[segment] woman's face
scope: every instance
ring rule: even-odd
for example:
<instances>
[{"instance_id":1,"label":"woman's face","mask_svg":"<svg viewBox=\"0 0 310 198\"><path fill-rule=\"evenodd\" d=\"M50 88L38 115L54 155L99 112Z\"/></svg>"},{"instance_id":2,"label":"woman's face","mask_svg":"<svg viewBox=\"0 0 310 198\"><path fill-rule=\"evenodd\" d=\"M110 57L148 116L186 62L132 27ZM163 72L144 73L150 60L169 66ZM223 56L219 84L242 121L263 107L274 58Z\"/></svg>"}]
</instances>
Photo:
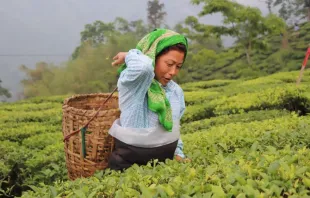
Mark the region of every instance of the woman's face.
<instances>
[{"instance_id":1,"label":"woman's face","mask_svg":"<svg viewBox=\"0 0 310 198\"><path fill-rule=\"evenodd\" d=\"M162 55L156 59L155 70L155 79L160 82L163 86L166 86L167 84L173 77L177 75L182 66L184 59L184 53L176 50L171 50L166 53Z\"/></svg>"}]
</instances>

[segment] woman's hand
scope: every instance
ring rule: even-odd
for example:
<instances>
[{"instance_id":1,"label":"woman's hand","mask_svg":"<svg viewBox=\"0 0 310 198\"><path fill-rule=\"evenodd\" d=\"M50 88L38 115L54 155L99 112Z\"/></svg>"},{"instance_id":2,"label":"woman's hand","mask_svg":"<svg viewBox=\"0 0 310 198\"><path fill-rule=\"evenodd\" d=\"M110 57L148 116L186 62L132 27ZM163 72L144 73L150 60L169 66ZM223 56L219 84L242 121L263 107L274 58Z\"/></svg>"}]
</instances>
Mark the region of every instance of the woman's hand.
<instances>
[{"instance_id":1,"label":"woman's hand","mask_svg":"<svg viewBox=\"0 0 310 198\"><path fill-rule=\"evenodd\" d=\"M113 58L114 62L112 62L112 66L114 66L122 64L125 62L125 58L127 54L127 52L120 52L114 57Z\"/></svg>"},{"instance_id":2,"label":"woman's hand","mask_svg":"<svg viewBox=\"0 0 310 198\"><path fill-rule=\"evenodd\" d=\"M175 159L179 162L190 162L192 161L188 158L184 158L184 159L181 157L177 155L176 154Z\"/></svg>"}]
</instances>

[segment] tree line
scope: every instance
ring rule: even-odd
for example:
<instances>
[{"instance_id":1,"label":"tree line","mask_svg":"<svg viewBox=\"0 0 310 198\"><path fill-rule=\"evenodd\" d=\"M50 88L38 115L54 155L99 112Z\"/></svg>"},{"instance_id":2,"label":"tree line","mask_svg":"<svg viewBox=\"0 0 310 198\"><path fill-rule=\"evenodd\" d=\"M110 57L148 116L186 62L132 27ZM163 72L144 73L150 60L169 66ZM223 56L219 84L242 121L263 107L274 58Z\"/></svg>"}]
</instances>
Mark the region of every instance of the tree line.
<instances>
[{"instance_id":1,"label":"tree line","mask_svg":"<svg viewBox=\"0 0 310 198\"><path fill-rule=\"evenodd\" d=\"M128 21L124 18L118 17L112 22L96 21L91 24L86 24L84 29L81 33L80 45L73 51L71 58L65 65L58 66L41 62L37 63L35 69L30 69L24 65L20 66L21 71L25 73L27 78L21 81L24 89L23 93L25 98L37 96L46 96L64 94L100 92L109 92L116 86L117 78L116 68L111 67L112 58L118 51L124 51L134 48L139 39L147 33L152 30L159 27L163 27L172 29L187 36L190 48L185 64L179 75L175 80L181 83L204 80L205 71L212 72L212 65L217 65L219 62L228 61L222 65L227 65L232 57L242 59L244 64L251 68L254 64L252 59L254 52L267 50L270 45L267 38L281 35L281 40L290 40L286 36L292 19L304 20L307 16L307 0L267 0L265 1L270 13L265 17L258 8L243 5L231 0L223 0L219 1L211 0L192 0L191 3L202 6L201 11L195 16L188 16L183 22L179 23L172 28L165 24L165 18L167 14L165 10L165 5L157 0L149 0L147 3L147 20L146 24L143 20ZM223 18L222 24L218 25L210 25L199 22L201 17L215 13L220 13ZM235 38L234 49L233 53L223 47L222 36L229 36ZM4 90L0 85L0 94L8 96ZM273 12L278 9L278 13Z\"/></svg>"}]
</instances>

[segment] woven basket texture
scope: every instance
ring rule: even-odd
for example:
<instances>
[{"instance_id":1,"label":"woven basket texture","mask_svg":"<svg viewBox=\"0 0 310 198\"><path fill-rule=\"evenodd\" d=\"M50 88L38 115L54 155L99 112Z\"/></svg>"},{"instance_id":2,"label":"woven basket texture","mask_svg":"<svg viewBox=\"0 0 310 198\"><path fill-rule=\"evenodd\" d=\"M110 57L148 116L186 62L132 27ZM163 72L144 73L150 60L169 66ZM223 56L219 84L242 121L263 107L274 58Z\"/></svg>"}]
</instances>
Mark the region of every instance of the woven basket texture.
<instances>
[{"instance_id":1,"label":"woven basket texture","mask_svg":"<svg viewBox=\"0 0 310 198\"><path fill-rule=\"evenodd\" d=\"M69 178L72 180L82 177L88 177L93 175L96 170L102 170L106 168L108 164L108 158L114 147L114 140L108 133L109 130L113 123L120 115L120 111L118 105L118 97L113 95L101 109L96 117L88 125L85 137L85 146L86 154L84 159L82 148L82 136L80 132L70 137L64 144L64 148L66 159L66 164ZM110 94L99 93L101 94L87 94L75 95L65 100L62 108L63 112L62 127L63 136L65 137L74 131L78 130L84 126L96 113L99 108Z\"/></svg>"}]
</instances>

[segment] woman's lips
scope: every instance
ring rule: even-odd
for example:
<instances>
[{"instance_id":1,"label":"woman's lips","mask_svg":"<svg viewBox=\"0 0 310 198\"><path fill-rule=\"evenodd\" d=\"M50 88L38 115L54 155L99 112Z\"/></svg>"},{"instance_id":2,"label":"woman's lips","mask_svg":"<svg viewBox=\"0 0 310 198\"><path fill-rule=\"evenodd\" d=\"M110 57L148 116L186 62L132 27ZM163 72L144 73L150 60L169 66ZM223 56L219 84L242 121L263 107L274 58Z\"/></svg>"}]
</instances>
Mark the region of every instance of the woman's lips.
<instances>
[{"instance_id":1,"label":"woman's lips","mask_svg":"<svg viewBox=\"0 0 310 198\"><path fill-rule=\"evenodd\" d=\"M163 78L166 83L167 83L172 79L167 78Z\"/></svg>"},{"instance_id":2,"label":"woman's lips","mask_svg":"<svg viewBox=\"0 0 310 198\"><path fill-rule=\"evenodd\" d=\"M163 78L167 81L170 81L172 79L167 78Z\"/></svg>"}]
</instances>

